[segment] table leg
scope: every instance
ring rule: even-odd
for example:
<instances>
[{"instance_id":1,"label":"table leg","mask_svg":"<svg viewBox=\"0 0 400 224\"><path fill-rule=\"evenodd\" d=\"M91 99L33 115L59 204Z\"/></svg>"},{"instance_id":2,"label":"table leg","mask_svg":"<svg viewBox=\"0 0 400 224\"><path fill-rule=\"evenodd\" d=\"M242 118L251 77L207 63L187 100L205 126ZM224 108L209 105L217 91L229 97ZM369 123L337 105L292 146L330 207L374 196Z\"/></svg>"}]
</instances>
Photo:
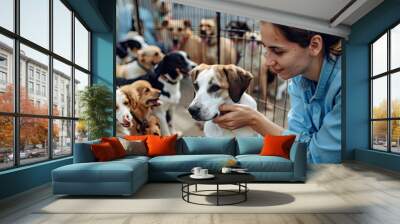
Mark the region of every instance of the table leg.
<instances>
[{"instance_id":1,"label":"table leg","mask_svg":"<svg viewBox=\"0 0 400 224\"><path fill-rule=\"evenodd\" d=\"M199 191L197 189L197 184L195 184L195 192Z\"/></svg>"},{"instance_id":2,"label":"table leg","mask_svg":"<svg viewBox=\"0 0 400 224\"><path fill-rule=\"evenodd\" d=\"M219 184L217 184L217 206L219 206Z\"/></svg>"},{"instance_id":3,"label":"table leg","mask_svg":"<svg viewBox=\"0 0 400 224\"><path fill-rule=\"evenodd\" d=\"M190 202L189 200L190 190L190 184L188 184L187 187L187 192L188 190L187 197L187 201Z\"/></svg>"},{"instance_id":4,"label":"table leg","mask_svg":"<svg viewBox=\"0 0 400 224\"><path fill-rule=\"evenodd\" d=\"M245 184L245 201L247 201L247 191L248 193L247 185L247 181Z\"/></svg>"}]
</instances>

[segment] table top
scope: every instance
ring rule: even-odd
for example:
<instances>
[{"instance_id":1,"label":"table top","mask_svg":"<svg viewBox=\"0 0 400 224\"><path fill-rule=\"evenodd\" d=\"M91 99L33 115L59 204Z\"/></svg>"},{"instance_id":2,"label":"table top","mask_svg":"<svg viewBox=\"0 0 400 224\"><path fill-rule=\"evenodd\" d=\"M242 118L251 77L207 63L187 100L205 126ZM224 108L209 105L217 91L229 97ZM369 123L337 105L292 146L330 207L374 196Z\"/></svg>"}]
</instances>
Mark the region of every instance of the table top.
<instances>
[{"instance_id":1,"label":"table top","mask_svg":"<svg viewBox=\"0 0 400 224\"><path fill-rule=\"evenodd\" d=\"M251 182L255 180L254 176L248 173L225 173L227 174L219 173L211 173L216 177L209 179L194 179L189 176L193 173L188 173L186 174L178 175L177 180L183 183L190 184L227 184L246 183Z\"/></svg>"}]
</instances>

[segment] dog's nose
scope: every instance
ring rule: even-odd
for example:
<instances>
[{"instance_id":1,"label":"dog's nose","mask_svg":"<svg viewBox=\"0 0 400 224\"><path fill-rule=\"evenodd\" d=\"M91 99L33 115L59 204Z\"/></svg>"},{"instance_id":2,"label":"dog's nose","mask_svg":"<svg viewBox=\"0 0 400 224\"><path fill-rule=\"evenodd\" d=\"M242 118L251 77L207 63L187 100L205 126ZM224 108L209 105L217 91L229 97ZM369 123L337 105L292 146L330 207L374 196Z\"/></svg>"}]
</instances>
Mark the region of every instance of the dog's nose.
<instances>
[{"instance_id":1,"label":"dog's nose","mask_svg":"<svg viewBox=\"0 0 400 224\"><path fill-rule=\"evenodd\" d=\"M126 122L130 122L131 118L130 115L126 114L125 116L124 114L123 121Z\"/></svg>"},{"instance_id":2,"label":"dog's nose","mask_svg":"<svg viewBox=\"0 0 400 224\"><path fill-rule=\"evenodd\" d=\"M198 116L200 112L200 108L196 106L191 106L193 107L189 107L188 109L189 113L193 116L191 117L196 117Z\"/></svg>"}]
</instances>

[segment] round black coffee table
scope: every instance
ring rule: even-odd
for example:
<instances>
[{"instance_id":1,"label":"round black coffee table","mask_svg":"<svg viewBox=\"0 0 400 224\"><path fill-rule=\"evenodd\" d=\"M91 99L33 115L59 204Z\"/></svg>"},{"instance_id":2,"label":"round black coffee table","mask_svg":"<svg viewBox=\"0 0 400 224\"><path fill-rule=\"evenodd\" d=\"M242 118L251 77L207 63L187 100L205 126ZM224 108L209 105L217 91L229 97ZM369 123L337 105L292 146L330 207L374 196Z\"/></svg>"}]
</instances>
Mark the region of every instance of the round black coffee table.
<instances>
[{"instance_id":1,"label":"round black coffee table","mask_svg":"<svg viewBox=\"0 0 400 224\"><path fill-rule=\"evenodd\" d=\"M213 174L215 177L211 179L194 179L190 177L191 173L186 174L178 175L177 180L183 184L181 189L182 193L182 199L187 202L190 203L202 205L216 205L214 204L207 204L197 203L190 200L190 196L216 197L216 204L217 206L238 204L247 200L247 193L249 190L246 184L255 180L255 178L253 175L246 173L231 173L225 174L219 173ZM241 196L240 200L229 203L220 203L221 197L229 197L232 196ZM198 190L196 185L216 185L216 190ZM220 189L220 185L234 185L238 186L238 190L226 190ZM195 185L195 191L190 191L190 186ZM204 193L214 192L217 194L206 194Z\"/></svg>"}]
</instances>

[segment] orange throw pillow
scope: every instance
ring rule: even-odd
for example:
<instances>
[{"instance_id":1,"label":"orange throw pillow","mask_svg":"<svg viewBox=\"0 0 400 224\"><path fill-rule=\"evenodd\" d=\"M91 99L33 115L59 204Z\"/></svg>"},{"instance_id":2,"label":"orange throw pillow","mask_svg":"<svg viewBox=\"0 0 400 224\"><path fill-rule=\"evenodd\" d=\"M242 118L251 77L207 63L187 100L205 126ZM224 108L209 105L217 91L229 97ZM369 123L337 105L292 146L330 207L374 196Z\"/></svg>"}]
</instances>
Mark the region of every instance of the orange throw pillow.
<instances>
[{"instance_id":1,"label":"orange throw pillow","mask_svg":"<svg viewBox=\"0 0 400 224\"><path fill-rule=\"evenodd\" d=\"M291 147L295 140L296 136L296 135L277 136L267 135L264 138L264 144L262 149L260 153L260 155L265 156L278 156L290 159L290 151Z\"/></svg>"},{"instance_id":2,"label":"orange throw pillow","mask_svg":"<svg viewBox=\"0 0 400 224\"><path fill-rule=\"evenodd\" d=\"M101 140L101 142L109 142L112 147L114 151L117 158L125 157L126 155L126 151L121 143L118 138L114 137L103 137Z\"/></svg>"},{"instance_id":3,"label":"orange throw pillow","mask_svg":"<svg viewBox=\"0 0 400 224\"><path fill-rule=\"evenodd\" d=\"M148 149L148 156L152 157L156 156L167 155L176 155L176 145L177 135L169 136L165 136L149 135L146 141Z\"/></svg>"},{"instance_id":4,"label":"orange throw pillow","mask_svg":"<svg viewBox=\"0 0 400 224\"><path fill-rule=\"evenodd\" d=\"M91 149L97 161L103 162L104 161L109 161L117 158L117 157L113 148L111 144L107 142L103 142L98 144L93 144L91 145Z\"/></svg>"},{"instance_id":5,"label":"orange throw pillow","mask_svg":"<svg viewBox=\"0 0 400 224\"><path fill-rule=\"evenodd\" d=\"M148 136L149 135L136 135L138 136L134 135L126 135L128 136L124 136L124 139L131 141L138 141L136 140L146 141L146 140Z\"/></svg>"}]
</instances>

